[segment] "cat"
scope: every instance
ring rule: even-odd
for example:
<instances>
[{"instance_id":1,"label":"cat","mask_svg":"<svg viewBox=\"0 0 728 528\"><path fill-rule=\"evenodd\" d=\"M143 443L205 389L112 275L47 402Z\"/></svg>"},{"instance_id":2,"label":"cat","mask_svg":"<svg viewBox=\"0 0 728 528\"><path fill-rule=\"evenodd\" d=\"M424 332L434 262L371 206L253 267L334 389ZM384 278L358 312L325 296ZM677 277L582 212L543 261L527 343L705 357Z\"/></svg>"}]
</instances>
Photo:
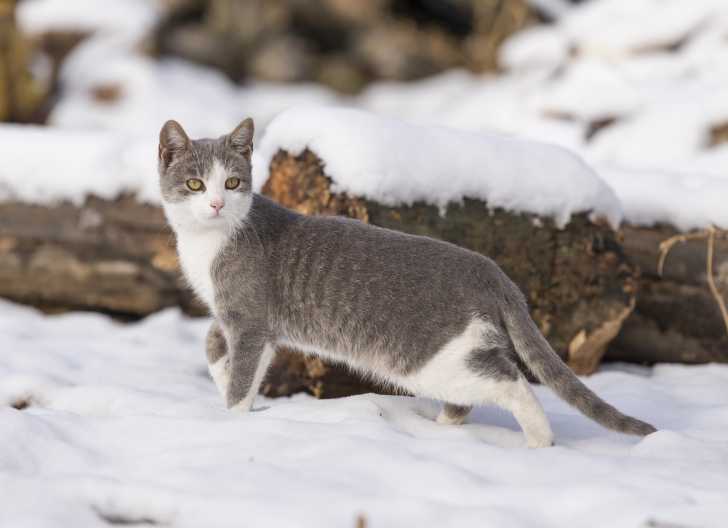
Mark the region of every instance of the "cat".
<instances>
[{"instance_id":1,"label":"cat","mask_svg":"<svg viewBox=\"0 0 728 528\"><path fill-rule=\"evenodd\" d=\"M229 409L249 411L277 346L287 346L339 362L397 388L445 403L436 421L447 424L461 424L473 405L495 404L513 413L530 448L553 445L553 431L519 364L568 403L607 428L629 434L646 435L656 430L653 426L619 412L587 388L560 359L532 321L522 292L491 259L449 243L372 226L349 218L301 216L251 191L251 170L254 124L248 117L231 133L216 139L191 140L178 122L168 121L160 131L158 170L165 214L176 235L181 266L189 284L215 317L206 339L209 370Z\"/></svg>"}]
</instances>

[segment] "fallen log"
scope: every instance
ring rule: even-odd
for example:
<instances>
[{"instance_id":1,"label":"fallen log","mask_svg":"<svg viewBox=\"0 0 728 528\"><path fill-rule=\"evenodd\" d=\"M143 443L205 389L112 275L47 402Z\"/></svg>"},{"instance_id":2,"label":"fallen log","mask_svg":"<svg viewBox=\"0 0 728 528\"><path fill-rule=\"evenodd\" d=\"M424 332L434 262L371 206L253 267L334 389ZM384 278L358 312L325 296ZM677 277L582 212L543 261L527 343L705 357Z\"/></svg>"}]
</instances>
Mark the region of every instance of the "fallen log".
<instances>
[{"instance_id":1,"label":"fallen log","mask_svg":"<svg viewBox=\"0 0 728 528\"><path fill-rule=\"evenodd\" d=\"M583 215L573 218L564 231L556 229L549 220L527 215L516 215L500 210L484 212L487 204L467 199L461 205L451 204L443 216L432 206L417 204L410 207L388 208L362 198L333 193L323 164L310 150L296 157L280 152L273 158L264 191L278 201L307 214L341 214L382 226L444 239L483 253L495 259L528 295L533 317L556 349L578 373L593 373L607 348L605 359L647 364L660 362L703 363L715 361L728 363L728 338L720 310L710 290L706 276L706 247L704 242L692 240L673 247L661 276L657 270L661 242L679 233L669 226L641 227L624 225L617 234L605 227L592 225ZM728 299L728 241L722 238L715 241L714 278L719 293ZM588 320L581 319L585 310L594 310ZM594 311L596 300L608 303ZM617 278L623 280L621 299Z\"/></svg>"},{"instance_id":2,"label":"fallen log","mask_svg":"<svg viewBox=\"0 0 728 528\"><path fill-rule=\"evenodd\" d=\"M91 196L80 206L68 203L46 206L14 202L0 203L0 296L49 311L82 310L100 311L127 318L137 318L170 306L180 306L189 313L200 315L205 311L185 287L179 274L173 236L159 207L140 203L131 196L123 196L112 202Z\"/></svg>"},{"instance_id":3,"label":"fallen log","mask_svg":"<svg viewBox=\"0 0 728 528\"><path fill-rule=\"evenodd\" d=\"M626 225L622 229L622 243L626 254L641 270L640 290L635 310L625 324L606 355L606 359L645 363L666 362L695 363L728 362L728 337L720 310L709 288L706 272L706 241L692 240L674 246L667 257L662 275L658 273L660 243L678 234L676 230L668 226L638 227ZM713 265L717 289L724 298L728 298L728 240L716 239Z\"/></svg>"},{"instance_id":4,"label":"fallen log","mask_svg":"<svg viewBox=\"0 0 728 528\"><path fill-rule=\"evenodd\" d=\"M322 162L308 150L297 157L281 151L273 160L264 193L289 207L307 214L340 214L385 227L444 239L493 257L527 294L534 318L553 346L579 373L593 372L606 350L606 358L645 363L661 361L689 362L728 361L728 344L718 310L705 281L705 246L698 241L676 246L666 262L664 278L657 276L658 244L676 232L668 227L648 228L624 227L618 235L608 227L591 223L584 214L575 216L564 229L557 229L549 219L487 208L487 204L472 199L448 206L444 212L424 203L393 207L333 191ZM180 306L187 314L200 315L207 313L185 286L179 272L173 237L160 208L127 196L106 200L90 196L80 206L69 203L45 206L14 202L0 203L0 296L52 312L80 309L98 311L133 320L170 306ZM271 397L306 391L324 398L380 389L337 366L281 349L261 390ZM717 283L724 294L728 293L728 243L719 240L716 247L715 266Z\"/></svg>"}]
</instances>

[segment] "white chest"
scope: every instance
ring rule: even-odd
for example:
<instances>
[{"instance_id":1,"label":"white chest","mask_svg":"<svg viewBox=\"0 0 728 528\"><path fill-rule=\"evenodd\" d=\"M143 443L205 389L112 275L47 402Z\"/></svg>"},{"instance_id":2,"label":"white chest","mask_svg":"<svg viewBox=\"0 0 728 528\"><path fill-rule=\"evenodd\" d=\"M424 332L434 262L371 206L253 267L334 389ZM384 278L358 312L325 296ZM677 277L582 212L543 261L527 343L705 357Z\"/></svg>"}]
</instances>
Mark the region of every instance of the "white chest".
<instances>
[{"instance_id":1,"label":"white chest","mask_svg":"<svg viewBox=\"0 0 728 528\"><path fill-rule=\"evenodd\" d=\"M226 232L210 230L201 233L195 232L190 233L182 232L177 232L177 249L184 276L197 295L206 303L211 310L214 308L214 289L212 277L212 263L225 245L228 239Z\"/></svg>"}]
</instances>

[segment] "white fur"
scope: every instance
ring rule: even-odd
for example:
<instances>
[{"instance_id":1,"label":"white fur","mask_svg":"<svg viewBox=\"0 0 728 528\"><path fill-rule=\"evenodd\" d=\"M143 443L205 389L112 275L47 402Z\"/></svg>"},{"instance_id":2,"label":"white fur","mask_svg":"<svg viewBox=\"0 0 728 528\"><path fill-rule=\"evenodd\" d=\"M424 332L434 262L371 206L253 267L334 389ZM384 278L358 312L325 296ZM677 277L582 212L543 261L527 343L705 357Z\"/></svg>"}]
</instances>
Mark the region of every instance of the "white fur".
<instances>
[{"instance_id":1,"label":"white fur","mask_svg":"<svg viewBox=\"0 0 728 528\"><path fill-rule=\"evenodd\" d=\"M420 370L410 376L403 376L392 373L391 363L384 358L380 361L373 360L369 354L363 362L343 352L327 350L310 344L286 339L277 340L277 345L291 347L302 352L345 363L353 368L409 391L415 394L462 405L492 403L487 395L498 390L484 390L484 384L493 383L485 380L466 366L466 357L474 350L482 346L489 335L495 334L495 329L492 325L481 320L473 320L463 332L448 343Z\"/></svg>"},{"instance_id":2,"label":"white fur","mask_svg":"<svg viewBox=\"0 0 728 528\"><path fill-rule=\"evenodd\" d=\"M206 186L207 188L205 193L208 204L215 199L226 201L226 195L225 182L228 177L228 174L223 165L218 160L214 160L213 165L209 173L206 182Z\"/></svg>"},{"instance_id":3,"label":"white fur","mask_svg":"<svg viewBox=\"0 0 728 528\"><path fill-rule=\"evenodd\" d=\"M225 231L209 230L203 233L191 231L184 231L178 232L177 246L181 265L186 279L195 292L210 308L214 311L214 289L211 272L213 262L215 258L227 242L228 236Z\"/></svg>"},{"instance_id":4,"label":"white fur","mask_svg":"<svg viewBox=\"0 0 728 528\"><path fill-rule=\"evenodd\" d=\"M341 352L328 350L309 344L299 341L283 338L276 340L276 346L280 346L294 349L306 354L317 356L339 363L344 363L348 366L364 375L369 376L384 384L389 384L394 387L403 388L398 379L393 377L391 371L391 363L386 358L382 357L378 359L368 356L366 361L358 361L348 354Z\"/></svg>"},{"instance_id":5,"label":"white fur","mask_svg":"<svg viewBox=\"0 0 728 528\"><path fill-rule=\"evenodd\" d=\"M502 343L504 338L492 324L480 319L474 319L463 332L449 342L420 370L408 376L394 375L388 363L369 359L366 363L361 363L347 355L288 340L280 340L278 344L292 347L301 351L344 362L354 368L420 396L431 398L462 406L493 404L512 412L524 432L529 447L543 447L552 445L553 436L547 419L527 380L522 375L515 381L487 379L473 371L467 364L467 359L473 351L479 348L485 348ZM461 423L463 420L453 420L443 415L437 419L441 423Z\"/></svg>"},{"instance_id":6,"label":"white fur","mask_svg":"<svg viewBox=\"0 0 728 528\"><path fill-rule=\"evenodd\" d=\"M223 398L226 398L230 377L228 356L226 355L220 358L214 363L208 364L208 369L213 380Z\"/></svg>"},{"instance_id":7,"label":"white fur","mask_svg":"<svg viewBox=\"0 0 728 528\"><path fill-rule=\"evenodd\" d=\"M529 383L524 377L520 376L516 382L511 382L504 392L500 406L512 412L524 433L528 447L534 448L547 447L553 445L553 433L542 406L536 397Z\"/></svg>"},{"instance_id":8,"label":"white fur","mask_svg":"<svg viewBox=\"0 0 728 528\"><path fill-rule=\"evenodd\" d=\"M419 371L412 375L404 378L399 382L403 387L416 394L463 406L493 404L512 412L522 429L529 447L544 447L552 445L553 434L540 402L536 398L527 380L522 375L515 381L488 379L472 371L467 365L467 359L475 349L488 347L502 342L503 338L492 324L475 318L463 332L448 343ZM443 416L439 421L458 422Z\"/></svg>"},{"instance_id":9,"label":"white fur","mask_svg":"<svg viewBox=\"0 0 728 528\"><path fill-rule=\"evenodd\" d=\"M459 405L480 404L493 403L493 397L498 394L501 382L485 379L468 367L466 362L469 355L475 350L483 347L486 342L492 341L497 332L493 325L480 319L474 319L461 334L450 341L420 370L412 375L401 379L400 383L408 390L416 394Z\"/></svg>"},{"instance_id":10,"label":"white fur","mask_svg":"<svg viewBox=\"0 0 728 528\"><path fill-rule=\"evenodd\" d=\"M213 261L226 244L233 230L244 221L252 203L252 194L225 190L225 182L228 176L223 165L216 160L205 180L205 191L193 194L187 199L181 202L164 202L165 213L177 236L177 247L181 265L185 278L196 293L214 313L214 288L211 274ZM225 204L218 215L210 204L214 200L223 200Z\"/></svg>"}]
</instances>

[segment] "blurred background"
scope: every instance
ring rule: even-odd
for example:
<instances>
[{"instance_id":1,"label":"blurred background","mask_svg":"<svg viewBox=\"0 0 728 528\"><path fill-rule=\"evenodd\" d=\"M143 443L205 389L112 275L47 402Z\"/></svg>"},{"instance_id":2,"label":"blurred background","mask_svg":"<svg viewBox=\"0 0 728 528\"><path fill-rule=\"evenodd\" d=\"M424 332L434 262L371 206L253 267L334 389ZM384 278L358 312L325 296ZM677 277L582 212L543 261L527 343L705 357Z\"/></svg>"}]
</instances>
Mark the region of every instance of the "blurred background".
<instances>
[{"instance_id":1,"label":"blurred background","mask_svg":"<svg viewBox=\"0 0 728 528\"><path fill-rule=\"evenodd\" d=\"M728 292L728 246L723 238L728 221L728 6L724 0L371 0L0 0L0 241L0 296L53 313L81 309L101 312L132 321L173 305L192 315L205 315L180 280L172 236L159 207L155 162L158 129L166 119L178 119L193 137L222 135L248 115L255 119L258 138L280 111L302 105L345 105L420 124L513 135L557 144L580 154L615 191L625 215L619 232L579 217L561 230L547 220L502 212L493 225L482 204L469 203L440 217L428 204L387 208L360 197L337 195L315 151L307 157L277 157L275 166L255 168L256 188L305 213L346 214L380 225L437 236L488 254L504 266L529 296L535 319L557 350L579 373L592 373L603 358L646 363L728 361L726 326L710 278L721 296ZM366 389L361 382L326 364L282 352L266 391L273 396L303 390L331 397ZM690 231L695 238L672 248L661 277L657 268L661 242ZM706 250L711 226L716 226L712 272L708 273Z\"/></svg>"},{"instance_id":2,"label":"blurred background","mask_svg":"<svg viewBox=\"0 0 728 528\"><path fill-rule=\"evenodd\" d=\"M350 0L279 0L261 1L215 0L122 1L110 6L91 1L57 2L3 1L3 50L7 63L3 94L3 120L23 122L45 122L60 91L59 76L62 63L82 41L101 31L130 39L138 38L139 51L158 59L175 57L217 70L233 83L242 84L256 80L278 83L315 83L341 94L357 94L377 80L408 81L422 79L455 68L480 73L498 70L498 47L509 35L523 28L552 21L570 7L569 0L548 0L529 3L525 0L377 0L369 3ZM122 94L109 92L98 93L98 100L110 100Z\"/></svg>"}]
</instances>

